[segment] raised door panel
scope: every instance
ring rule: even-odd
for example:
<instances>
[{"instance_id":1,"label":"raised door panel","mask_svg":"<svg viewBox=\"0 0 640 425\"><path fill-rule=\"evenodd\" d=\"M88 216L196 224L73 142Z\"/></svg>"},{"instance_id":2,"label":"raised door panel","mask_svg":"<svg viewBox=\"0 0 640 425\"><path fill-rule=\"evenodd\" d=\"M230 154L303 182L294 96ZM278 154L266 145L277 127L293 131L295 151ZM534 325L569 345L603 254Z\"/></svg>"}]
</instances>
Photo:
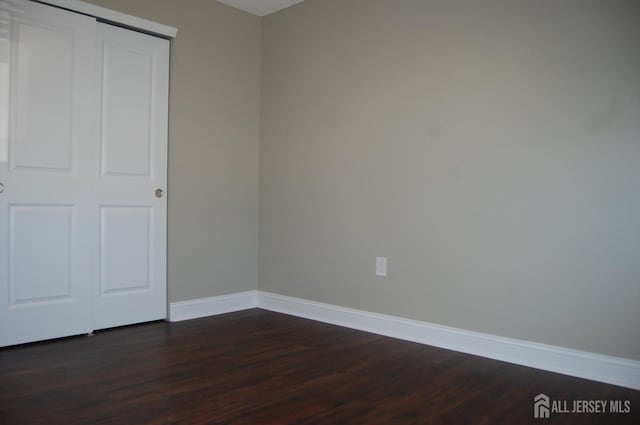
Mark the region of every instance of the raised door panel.
<instances>
[{"instance_id":1,"label":"raised door panel","mask_svg":"<svg viewBox=\"0 0 640 425\"><path fill-rule=\"evenodd\" d=\"M147 291L152 289L151 275L154 244L152 230L152 210L148 207L106 207L101 210L101 252L100 256L101 262L101 295L122 293L130 291Z\"/></svg>"},{"instance_id":2,"label":"raised door panel","mask_svg":"<svg viewBox=\"0 0 640 425\"><path fill-rule=\"evenodd\" d=\"M102 156L102 175L123 175L149 177L151 170L151 152L153 140L153 121L155 117L153 108L154 60L152 53L145 51L138 51L113 41L105 41L103 45L102 88L102 132L101 136Z\"/></svg>"},{"instance_id":3,"label":"raised door panel","mask_svg":"<svg viewBox=\"0 0 640 425\"><path fill-rule=\"evenodd\" d=\"M25 21L15 20L12 30L13 46L12 56L13 70L12 76L14 88L12 110L14 114L13 141L11 152L11 169L24 168L42 170L70 171L71 166L72 134L74 49L74 34L70 29L36 21Z\"/></svg>"},{"instance_id":4,"label":"raised door panel","mask_svg":"<svg viewBox=\"0 0 640 425\"><path fill-rule=\"evenodd\" d=\"M10 306L26 305L31 303L52 302L69 299L73 296L72 289L73 250L78 249L74 245L73 229L74 217L74 208L70 206L30 206L11 206L9 214L10 218L9 225L10 232L9 243L10 260L9 269L9 280Z\"/></svg>"}]
</instances>

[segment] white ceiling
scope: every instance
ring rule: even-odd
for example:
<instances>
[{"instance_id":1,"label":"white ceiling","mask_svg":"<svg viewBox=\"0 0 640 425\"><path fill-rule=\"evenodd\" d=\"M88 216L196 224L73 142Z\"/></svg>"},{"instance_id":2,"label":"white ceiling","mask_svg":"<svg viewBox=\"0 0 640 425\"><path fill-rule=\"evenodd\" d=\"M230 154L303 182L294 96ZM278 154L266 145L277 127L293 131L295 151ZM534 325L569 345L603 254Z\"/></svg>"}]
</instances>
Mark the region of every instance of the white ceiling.
<instances>
[{"instance_id":1,"label":"white ceiling","mask_svg":"<svg viewBox=\"0 0 640 425\"><path fill-rule=\"evenodd\" d=\"M217 0L220 2L258 16L264 16L285 8L304 0Z\"/></svg>"}]
</instances>

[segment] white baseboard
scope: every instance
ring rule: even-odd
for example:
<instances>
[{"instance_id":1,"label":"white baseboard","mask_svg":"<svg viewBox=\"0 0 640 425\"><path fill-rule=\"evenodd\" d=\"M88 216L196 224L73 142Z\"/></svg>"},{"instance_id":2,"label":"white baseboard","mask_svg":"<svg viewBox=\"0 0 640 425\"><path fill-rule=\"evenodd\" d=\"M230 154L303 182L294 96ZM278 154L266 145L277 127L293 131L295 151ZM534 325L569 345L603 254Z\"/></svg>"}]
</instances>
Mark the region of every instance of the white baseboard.
<instances>
[{"instance_id":1,"label":"white baseboard","mask_svg":"<svg viewBox=\"0 0 640 425\"><path fill-rule=\"evenodd\" d=\"M257 291L246 291L227 295L170 303L169 310L169 321L175 322L223 314L238 311L255 308L257 307Z\"/></svg>"},{"instance_id":2,"label":"white baseboard","mask_svg":"<svg viewBox=\"0 0 640 425\"><path fill-rule=\"evenodd\" d=\"M258 307L263 309L405 340L558 373L640 390L640 361L630 360L560 347L469 331L445 326L358 310L260 291L249 291L217 297L171 303L170 308L169 320L175 322L254 308Z\"/></svg>"},{"instance_id":3,"label":"white baseboard","mask_svg":"<svg viewBox=\"0 0 640 425\"><path fill-rule=\"evenodd\" d=\"M264 309L387 336L526 366L549 371L640 390L640 361L636 361L525 341L464 330L391 316L357 310L259 291L258 296L258 307Z\"/></svg>"}]
</instances>

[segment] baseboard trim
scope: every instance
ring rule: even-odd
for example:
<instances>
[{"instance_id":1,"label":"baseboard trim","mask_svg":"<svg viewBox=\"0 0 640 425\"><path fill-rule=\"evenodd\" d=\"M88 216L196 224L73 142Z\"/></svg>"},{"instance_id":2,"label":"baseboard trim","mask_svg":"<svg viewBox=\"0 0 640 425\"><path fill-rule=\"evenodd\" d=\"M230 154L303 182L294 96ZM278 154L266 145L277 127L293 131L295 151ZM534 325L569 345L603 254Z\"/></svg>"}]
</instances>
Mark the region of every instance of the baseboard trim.
<instances>
[{"instance_id":1,"label":"baseboard trim","mask_svg":"<svg viewBox=\"0 0 640 425\"><path fill-rule=\"evenodd\" d=\"M497 336L392 316L363 311L260 291L248 291L229 295L170 303L169 321L176 322L255 308L259 308L267 310L400 339L544 370L615 385L640 390L640 361L631 360L543 344Z\"/></svg>"},{"instance_id":2,"label":"baseboard trim","mask_svg":"<svg viewBox=\"0 0 640 425\"><path fill-rule=\"evenodd\" d=\"M226 295L178 302L170 303L169 308L169 321L176 322L206 317L255 308L257 307L257 291L248 291Z\"/></svg>"},{"instance_id":3,"label":"baseboard trim","mask_svg":"<svg viewBox=\"0 0 640 425\"><path fill-rule=\"evenodd\" d=\"M258 291L258 307L263 309L401 339L530 367L634 389L640 389L640 361L631 360L526 341L475 332L391 316L373 313Z\"/></svg>"}]
</instances>

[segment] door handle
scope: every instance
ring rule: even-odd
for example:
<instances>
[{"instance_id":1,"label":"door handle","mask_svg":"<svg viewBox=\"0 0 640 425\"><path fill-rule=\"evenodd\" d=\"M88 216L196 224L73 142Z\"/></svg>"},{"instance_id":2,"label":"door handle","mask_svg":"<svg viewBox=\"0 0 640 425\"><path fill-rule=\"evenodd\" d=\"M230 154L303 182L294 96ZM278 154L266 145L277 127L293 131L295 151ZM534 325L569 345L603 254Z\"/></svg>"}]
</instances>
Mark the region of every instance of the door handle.
<instances>
[{"instance_id":1,"label":"door handle","mask_svg":"<svg viewBox=\"0 0 640 425\"><path fill-rule=\"evenodd\" d=\"M5 188L3 184L0 182L0 193L3 193Z\"/></svg>"},{"instance_id":2,"label":"door handle","mask_svg":"<svg viewBox=\"0 0 640 425\"><path fill-rule=\"evenodd\" d=\"M162 189L156 189L155 192L155 196L158 198L162 198L162 197L164 193Z\"/></svg>"}]
</instances>

